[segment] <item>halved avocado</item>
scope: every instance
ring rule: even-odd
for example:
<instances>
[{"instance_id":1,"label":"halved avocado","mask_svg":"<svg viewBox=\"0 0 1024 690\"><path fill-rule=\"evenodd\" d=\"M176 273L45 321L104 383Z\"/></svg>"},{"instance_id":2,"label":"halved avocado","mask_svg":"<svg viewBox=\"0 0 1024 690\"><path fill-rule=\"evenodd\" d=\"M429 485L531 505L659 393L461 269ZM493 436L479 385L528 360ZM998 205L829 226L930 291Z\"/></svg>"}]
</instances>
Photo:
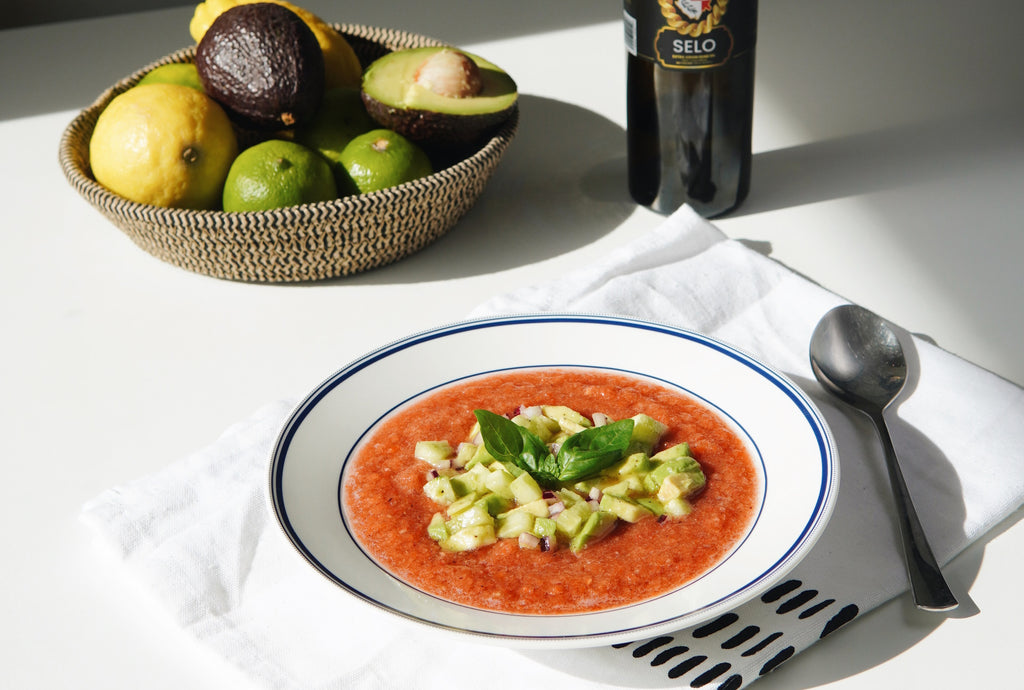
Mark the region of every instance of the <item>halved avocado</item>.
<instances>
[{"instance_id":1,"label":"halved avocado","mask_svg":"<svg viewBox=\"0 0 1024 690\"><path fill-rule=\"evenodd\" d=\"M424 47L396 51L385 55L373 62L364 72L362 84L362 97L368 113L383 127L396 131L413 141L425 144L471 144L507 119L517 104L517 87L513 79L502 69L481 57L450 47Z\"/></svg>"}]
</instances>

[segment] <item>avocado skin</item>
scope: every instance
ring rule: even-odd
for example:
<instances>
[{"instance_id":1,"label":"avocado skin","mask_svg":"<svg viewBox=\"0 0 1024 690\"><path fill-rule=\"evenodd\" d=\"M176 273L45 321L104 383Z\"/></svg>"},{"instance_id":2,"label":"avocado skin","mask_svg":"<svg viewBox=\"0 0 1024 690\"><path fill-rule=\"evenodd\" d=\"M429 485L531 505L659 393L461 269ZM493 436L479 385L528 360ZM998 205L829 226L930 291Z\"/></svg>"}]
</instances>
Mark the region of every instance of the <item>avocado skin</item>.
<instances>
[{"instance_id":1,"label":"avocado skin","mask_svg":"<svg viewBox=\"0 0 1024 690\"><path fill-rule=\"evenodd\" d=\"M439 98L444 111L418 107L402 102L405 92L414 79L417 67L435 52L450 48L443 46L431 46L394 51L378 58L363 72L362 97L367 112L381 126L396 131L417 144L429 146L474 145L508 119L517 106L517 90L514 82L503 70L478 56L460 51L480 66L485 85L483 97L451 98ZM487 110L480 107L483 102L493 104L493 109Z\"/></svg>"},{"instance_id":2,"label":"avocado skin","mask_svg":"<svg viewBox=\"0 0 1024 690\"><path fill-rule=\"evenodd\" d=\"M514 106L496 112L467 115L460 115L417 109L404 109L391 106L375 99L364 92L362 96L365 107L370 116L382 126L400 133L412 141L421 144L471 144L507 120Z\"/></svg>"},{"instance_id":3,"label":"avocado skin","mask_svg":"<svg viewBox=\"0 0 1024 690\"><path fill-rule=\"evenodd\" d=\"M323 96L325 80L323 54L314 34L295 13L282 6L271 3L256 3L233 7L225 11L211 25L196 48L195 62L204 90L222 105L228 113L239 125L259 130L277 130L303 124L314 116Z\"/></svg>"}]
</instances>

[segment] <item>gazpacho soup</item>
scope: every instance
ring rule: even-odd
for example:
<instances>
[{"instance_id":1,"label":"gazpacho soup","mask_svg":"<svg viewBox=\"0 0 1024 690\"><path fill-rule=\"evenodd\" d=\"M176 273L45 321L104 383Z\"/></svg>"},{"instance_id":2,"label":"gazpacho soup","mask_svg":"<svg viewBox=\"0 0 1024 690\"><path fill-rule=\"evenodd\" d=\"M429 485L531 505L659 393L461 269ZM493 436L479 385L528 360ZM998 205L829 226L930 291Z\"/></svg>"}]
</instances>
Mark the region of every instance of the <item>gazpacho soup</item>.
<instances>
[{"instance_id":1,"label":"gazpacho soup","mask_svg":"<svg viewBox=\"0 0 1024 690\"><path fill-rule=\"evenodd\" d=\"M539 615L576 614L626 606L661 596L696 579L722 561L750 530L760 499L762 485L746 443L719 411L682 390L638 376L589 368L539 368L506 371L458 381L417 398L382 419L350 458L344 480L344 513L355 538L368 555L393 576L426 593L456 603L486 610Z\"/></svg>"}]
</instances>

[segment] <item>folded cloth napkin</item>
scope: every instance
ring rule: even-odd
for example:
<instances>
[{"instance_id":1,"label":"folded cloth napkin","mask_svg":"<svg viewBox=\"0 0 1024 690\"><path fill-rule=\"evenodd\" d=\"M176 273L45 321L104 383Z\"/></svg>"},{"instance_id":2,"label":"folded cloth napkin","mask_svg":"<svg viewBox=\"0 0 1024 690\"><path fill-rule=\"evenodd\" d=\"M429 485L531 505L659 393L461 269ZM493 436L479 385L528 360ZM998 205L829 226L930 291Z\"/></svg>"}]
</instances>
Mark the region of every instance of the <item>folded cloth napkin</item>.
<instances>
[{"instance_id":1,"label":"folded cloth napkin","mask_svg":"<svg viewBox=\"0 0 1024 690\"><path fill-rule=\"evenodd\" d=\"M473 315L554 311L626 315L689 328L731 343L787 374L815 400L833 429L841 462L840 493L833 519L812 551L777 587L731 612L697 627L627 644L569 651L518 651L443 635L376 610L339 590L311 569L291 549L270 514L265 496L269 455L278 430L297 401L276 401L228 430L215 443L157 473L107 491L85 505L81 515L138 579L154 592L177 623L232 662L260 688L451 688L458 678L487 678L497 668L514 669L516 685L588 688L685 686L730 689L743 687L868 610L908 589L878 440L866 417L829 399L813 379L807 360L808 339L819 317L843 300L740 242L729 240L685 206L653 231L591 267L550 283L529 287L482 304ZM910 489L937 557L944 563L1024 503L1024 465L1017 459L1024 442L1024 390L917 337L908 337L909 358L919 365L919 378L890 421Z\"/></svg>"}]
</instances>

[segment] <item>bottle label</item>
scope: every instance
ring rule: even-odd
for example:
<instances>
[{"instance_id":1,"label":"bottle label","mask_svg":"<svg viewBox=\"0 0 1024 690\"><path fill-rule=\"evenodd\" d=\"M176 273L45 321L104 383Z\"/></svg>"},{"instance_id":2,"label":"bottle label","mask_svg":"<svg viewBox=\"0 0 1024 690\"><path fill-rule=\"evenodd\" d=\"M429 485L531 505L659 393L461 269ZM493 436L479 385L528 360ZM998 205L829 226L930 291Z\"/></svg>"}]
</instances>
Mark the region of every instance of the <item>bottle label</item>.
<instances>
[{"instance_id":1,"label":"bottle label","mask_svg":"<svg viewBox=\"0 0 1024 690\"><path fill-rule=\"evenodd\" d=\"M627 48L631 54L655 62L666 69L705 69L723 65L733 57L752 49L756 41L757 0L624 0L625 37Z\"/></svg>"}]
</instances>

